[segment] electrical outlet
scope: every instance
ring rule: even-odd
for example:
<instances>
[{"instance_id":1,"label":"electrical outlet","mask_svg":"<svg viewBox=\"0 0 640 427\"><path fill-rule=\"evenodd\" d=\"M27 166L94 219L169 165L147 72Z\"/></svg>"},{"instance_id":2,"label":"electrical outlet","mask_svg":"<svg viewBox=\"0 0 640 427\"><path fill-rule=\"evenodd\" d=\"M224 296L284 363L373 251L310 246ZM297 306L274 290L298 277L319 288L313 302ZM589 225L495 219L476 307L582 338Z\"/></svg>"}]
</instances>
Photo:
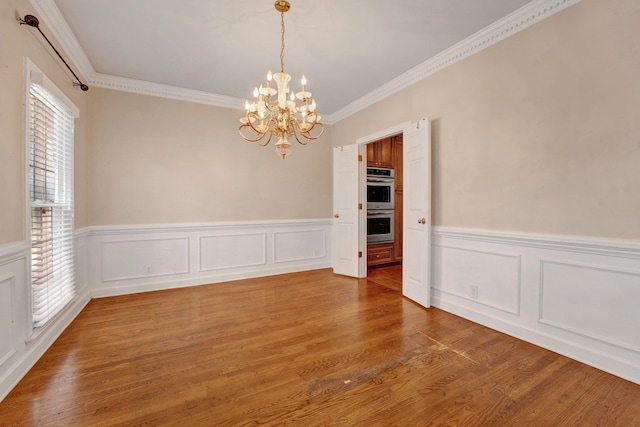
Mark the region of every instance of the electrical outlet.
<instances>
[{"instance_id":1,"label":"electrical outlet","mask_svg":"<svg viewBox=\"0 0 640 427\"><path fill-rule=\"evenodd\" d=\"M470 285L469 290L469 296L474 299L478 299L478 286L476 285Z\"/></svg>"},{"instance_id":2,"label":"electrical outlet","mask_svg":"<svg viewBox=\"0 0 640 427\"><path fill-rule=\"evenodd\" d=\"M152 270L151 266L150 265L146 265L145 268L145 273L147 274L151 274Z\"/></svg>"}]
</instances>

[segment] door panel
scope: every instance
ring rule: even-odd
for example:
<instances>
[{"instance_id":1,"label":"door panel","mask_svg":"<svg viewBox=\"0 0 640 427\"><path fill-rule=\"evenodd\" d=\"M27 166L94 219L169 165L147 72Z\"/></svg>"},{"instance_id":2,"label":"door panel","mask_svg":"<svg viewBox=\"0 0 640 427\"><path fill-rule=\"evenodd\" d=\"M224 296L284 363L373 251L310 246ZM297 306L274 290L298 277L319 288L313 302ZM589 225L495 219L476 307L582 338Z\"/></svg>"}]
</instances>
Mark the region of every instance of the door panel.
<instances>
[{"instance_id":1,"label":"door panel","mask_svg":"<svg viewBox=\"0 0 640 427\"><path fill-rule=\"evenodd\" d=\"M429 119L423 119L404 132L403 150L404 158L404 178L403 187L404 201L403 224L403 295L426 307L430 307L431 213L431 170L431 143L430 138L431 132Z\"/></svg>"},{"instance_id":2,"label":"door panel","mask_svg":"<svg viewBox=\"0 0 640 427\"><path fill-rule=\"evenodd\" d=\"M335 273L354 277L358 277L359 256L358 235L359 231L358 214L358 199L359 179L358 170L359 166L358 159L358 144L334 148L334 155L333 159L334 171L333 175L334 181L333 193L334 207L333 248L333 268Z\"/></svg>"}]
</instances>

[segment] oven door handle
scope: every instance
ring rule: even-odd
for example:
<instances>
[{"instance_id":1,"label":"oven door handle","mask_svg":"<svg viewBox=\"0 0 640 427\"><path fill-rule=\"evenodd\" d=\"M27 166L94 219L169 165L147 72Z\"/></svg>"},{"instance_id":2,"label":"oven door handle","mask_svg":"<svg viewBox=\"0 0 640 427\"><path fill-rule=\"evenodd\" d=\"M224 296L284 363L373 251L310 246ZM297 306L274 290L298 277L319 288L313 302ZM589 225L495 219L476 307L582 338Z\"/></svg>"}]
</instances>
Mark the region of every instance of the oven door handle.
<instances>
[{"instance_id":1,"label":"oven door handle","mask_svg":"<svg viewBox=\"0 0 640 427\"><path fill-rule=\"evenodd\" d=\"M374 183L393 183L394 179L393 178L385 179L377 179L367 178L367 182Z\"/></svg>"},{"instance_id":2,"label":"oven door handle","mask_svg":"<svg viewBox=\"0 0 640 427\"><path fill-rule=\"evenodd\" d=\"M367 216L386 216L393 215L394 213L394 211L372 211L368 210L367 212Z\"/></svg>"}]
</instances>

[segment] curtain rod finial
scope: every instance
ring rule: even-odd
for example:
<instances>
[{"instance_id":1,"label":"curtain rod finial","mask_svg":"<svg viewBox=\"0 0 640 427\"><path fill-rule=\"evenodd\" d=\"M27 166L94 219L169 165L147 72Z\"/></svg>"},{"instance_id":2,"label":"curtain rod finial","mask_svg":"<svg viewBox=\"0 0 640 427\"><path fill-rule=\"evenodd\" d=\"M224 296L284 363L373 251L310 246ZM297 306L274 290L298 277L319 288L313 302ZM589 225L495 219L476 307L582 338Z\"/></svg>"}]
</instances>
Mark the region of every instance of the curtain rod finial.
<instances>
[{"instance_id":1,"label":"curtain rod finial","mask_svg":"<svg viewBox=\"0 0 640 427\"><path fill-rule=\"evenodd\" d=\"M32 27L39 28L39 19L32 15L25 15L25 17L24 18L20 20L20 25L24 24L28 25Z\"/></svg>"}]
</instances>

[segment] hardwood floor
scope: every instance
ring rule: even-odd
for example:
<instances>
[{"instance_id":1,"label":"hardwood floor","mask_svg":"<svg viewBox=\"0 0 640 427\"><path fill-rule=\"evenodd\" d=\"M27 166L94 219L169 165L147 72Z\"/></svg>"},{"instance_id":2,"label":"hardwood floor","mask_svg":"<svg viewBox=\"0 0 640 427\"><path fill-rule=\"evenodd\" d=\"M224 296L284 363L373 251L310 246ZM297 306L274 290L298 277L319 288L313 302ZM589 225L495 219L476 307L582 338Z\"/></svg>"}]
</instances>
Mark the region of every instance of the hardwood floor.
<instances>
[{"instance_id":1,"label":"hardwood floor","mask_svg":"<svg viewBox=\"0 0 640 427\"><path fill-rule=\"evenodd\" d=\"M144 425L221 426L292 425L301 426L640 426L640 386L434 308L425 309L400 296L392 269L370 272L370 278L360 280L333 275L329 269L203 286L93 300L0 406L0 425L31 426L140 426Z\"/></svg>"}]
</instances>

